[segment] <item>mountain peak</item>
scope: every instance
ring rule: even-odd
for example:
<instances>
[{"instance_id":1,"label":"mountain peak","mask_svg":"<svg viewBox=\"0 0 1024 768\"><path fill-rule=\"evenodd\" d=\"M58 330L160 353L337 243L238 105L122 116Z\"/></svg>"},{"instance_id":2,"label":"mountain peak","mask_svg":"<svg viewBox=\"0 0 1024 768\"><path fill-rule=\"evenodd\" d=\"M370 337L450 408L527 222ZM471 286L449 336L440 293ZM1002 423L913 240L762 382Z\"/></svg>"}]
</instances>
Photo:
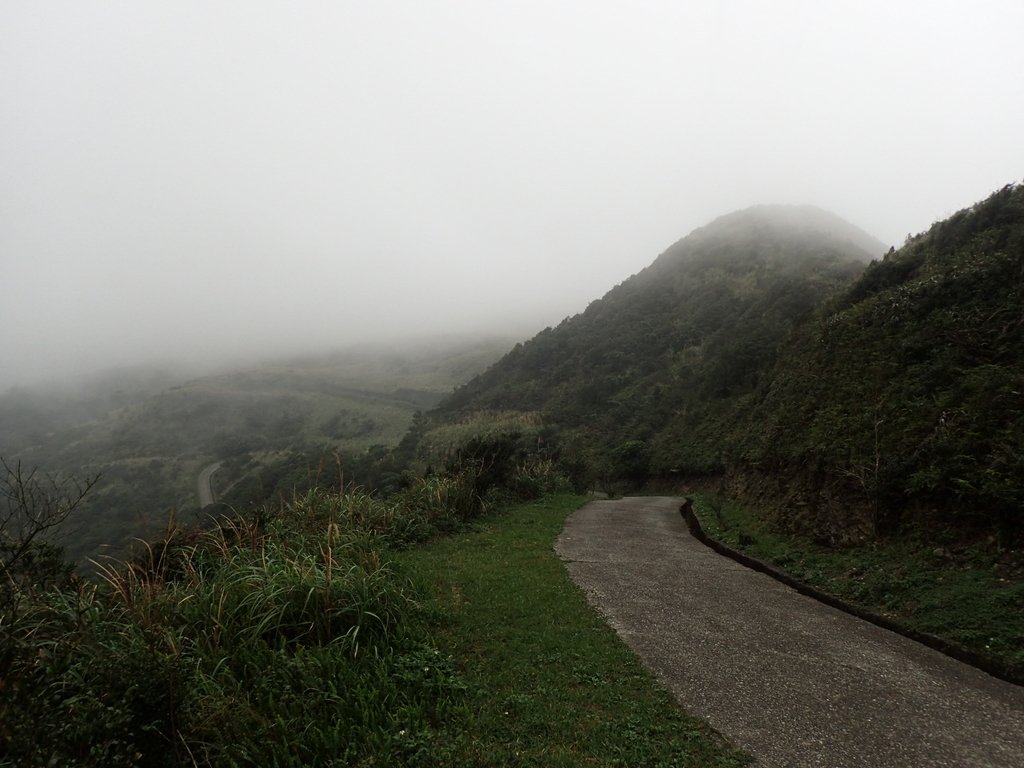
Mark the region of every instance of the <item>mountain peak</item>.
<instances>
[{"instance_id":1,"label":"mountain peak","mask_svg":"<svg viewBox=\"0 0 1024 768\"><path fill-rule=\"evenodd\" d=\"M814 206L774 204L753 206L724 215L693 231L669 247L645 270L636 276L641 283L692 279L692 270L725 269L731 272L741 272L768 267L790 274L826 271L853 276L851 271L859 273L867 263L882 256L887 251L883 243L832 212Z\"/></svg>"},{"instance_id":2,"label":"mountain peak","mask_svg":"<svg viewBox=\"0 0 1024 768\"><path fill-rule=\"evenodd\" d=\"M849 241L868 252L882 254L886 249L884 243L831 211L811 205L763 204L753 206L719 217L705 228L713 231L720 228L729 230L742 229L745 222L757 229L815 233Z\"/></svg>"},{"instance_id":3,"label":"mountain peak","mask_svg":"<svg viewBox=\"0 0 1024 768\"><path fill-rule=\"evenodd\" d=\"M717 218L708 224L695 230L671 246L659 257L658 261L676 262L690 258L697 259L715 254L717 259L732 251L745 253L773 253L782 256L789 247L798 245L798 251L827 247L829 251L838 251L860 261L867 262L884 254L887 247L879 240L830 211L810 205L763 204L735 211Z\"/></svg>"}]
</instances>

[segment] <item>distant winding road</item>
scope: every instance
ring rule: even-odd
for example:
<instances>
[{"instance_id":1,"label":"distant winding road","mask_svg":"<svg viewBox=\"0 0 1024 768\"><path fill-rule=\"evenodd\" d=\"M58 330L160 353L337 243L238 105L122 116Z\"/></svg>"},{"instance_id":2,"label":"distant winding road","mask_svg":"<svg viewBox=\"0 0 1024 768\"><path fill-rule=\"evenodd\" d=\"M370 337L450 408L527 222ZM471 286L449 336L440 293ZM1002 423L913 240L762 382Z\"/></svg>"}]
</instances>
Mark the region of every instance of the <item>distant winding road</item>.
<instances>
[{"instance_id":1,"label":"distant winding road","mask_svg":"<svg viewBox=\"0 0 1024 768\"><path fill-rule=\"evenodd\" d=\"M755 765L773 768L1021 768L1024 764L1024 688L1001 681L917 643L822 604L718 554L693 539L678 512L679 499L661 497L592 502L570 516L556 545L571 575L614 628L689 712L698 716L755 757Z\"/></svg>"},{"instance_id":2,"label":"distant winding road","mask_svg":"<svg viewBox=\"0 0 1024 768\"><path fill-rule=\"evenodd\" d=\"M200 473L198 479L198 495L200 509L217 502L211 484L212 475L220 468L222 462L216 462L205 467Z\"/></svg>"}]
</instances>

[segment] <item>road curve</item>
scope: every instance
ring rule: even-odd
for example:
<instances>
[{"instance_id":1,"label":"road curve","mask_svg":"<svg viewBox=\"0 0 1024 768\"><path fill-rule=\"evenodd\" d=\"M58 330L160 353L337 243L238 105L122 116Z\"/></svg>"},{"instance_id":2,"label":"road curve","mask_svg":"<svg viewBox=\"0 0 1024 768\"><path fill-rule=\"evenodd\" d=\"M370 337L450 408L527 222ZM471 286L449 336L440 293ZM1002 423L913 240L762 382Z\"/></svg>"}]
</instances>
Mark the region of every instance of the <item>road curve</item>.
<instances>
[{"instance_id":1,"label":"road curve","mask_svg":"<svg viewBox=\"0 0 1024 768\"><path fill-rule=\"evenodd\" d=\"M691 537L678 511L681 498L641 497L589 503L569 517L556 545L574 581L682 705L755 757L754 765L769 768L1021 768L1024 764L1024 688L1003 682L915 642L824 605L710 550Z\"/></svg>"},{"instance_id":2,"label":"road curve","mask_svg":"<svg viewBox=\"0 0 1024 768\"><path fill-rule=\"evenodd\" d=\"M205 467L199 474L197 486L200 509L215 503L216 498L212 488L212 476L220 467L223 462L216 462Z\"/></svg>"}]
</instances>

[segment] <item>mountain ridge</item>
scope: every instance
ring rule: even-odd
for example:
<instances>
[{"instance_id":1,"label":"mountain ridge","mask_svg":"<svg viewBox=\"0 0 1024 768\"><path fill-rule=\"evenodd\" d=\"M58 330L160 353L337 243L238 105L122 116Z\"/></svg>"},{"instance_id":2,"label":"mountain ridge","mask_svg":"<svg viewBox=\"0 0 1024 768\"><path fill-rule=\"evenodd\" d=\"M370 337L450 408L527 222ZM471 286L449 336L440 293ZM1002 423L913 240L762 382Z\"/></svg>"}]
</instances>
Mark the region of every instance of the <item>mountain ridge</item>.
<instances>
[{"instance_id":1,"label":"mountain ridge","mask_svg":"<svg viewBox=\"0 0 1024 768\"><path fill-rule=\"evenodd\" d=\"M723 224L730 224L734 234L737 220L763 228L767 212L785 211L791 215L813 212L816 217L826 216L837 222L839 218L813 207L759 206L722 217L673 244L644 269L611 289L579 314L564 320L556 329L546 329L526 343L517 345L509 354L508 360L520 360L544 378L559 361L550 361L550 365L533 364L538 348L554 336L571 336L570 329L619 323L634 323L641 336L645 330L661 337L651 345L662 353L687 349L703 344L706 336L719 331L728 309L745 310L759 282L777 277L768 271L800 260L800 269L781 268L779 277L787 283L789 307L755 306L763 314L773 309L782 320L809 307L823 293L850 279L867 264L872 254L848 240L840 243L834 238L817 236L818 231L808 226L803 248L785 250L778 241L756 238L761 247L757 252L719 250L716 254L707 254L708 238L720 238ZM504 359L460 389L441 408L445 410L458 409L465 399L508 364ZM630 352L646 347L635 339L604 339L605 345L616 346L610 356L630 357ZM705 288L715 293L698 304L692 300ZM588 368L601 368L599 361L593 359L581 361ZM783 297L778 285L775 294L768 297L770 303ZM589 357L601 358L601 350L595 345ZM873 246L881 247L881 243L865 236ZM803 273L794 281L788 273ZM652 325L654 315L664 322ZM667 270L676 271L666 280ZM564 338L555 343L564 347ZM810 263L815 269L803 269Z\"/></svg>"},{"instance_id":2,"label":"mountain ridge","mask_svg":"<svg viewBox=\"0 0 1024 768\"><path fill-rule=\"evenodd\" d=\"M430 417L433 426L481 418L480 414L530 414L542 439L557 442L566 458L591 483L638 485L652 480L682 482L704 477L727 479L750 498L769 501L778 519L821 538L836 542L873 535L904 520L906 508L924 505L949 520L955 504L942 502L942 495L999 506L999 528L1016 530L1009 499L1024 499L1006 475L1018 448L1002 427L1024 410L1006 401L1024 388L1021 361L1010 342L1022 334L1020 276L1022 187L1011 185L912 239L897 251L827 211L810 206L755 206L722 216L673 243L649 265L570 318L523 343L448 398ZM988 392L993 407L984 413L978 394L966 395L978 423L1005 436L999 467L983 458L990 445L980 438L965 448L973 458L958 471L901 460L926 444L928 419L938 424L943 412L901 405L926 396L944 398L947 421L958 410L949 383L966 371L976 390ZM903 319L872 326L863 313L884 313L883 301L905 303ZM969 467L1000 477L998 486L973 493ZM990 368L992 344L999 344L1001 369ZM989 334L984 319L1000 319L1006 328ZM917 445L900 438L901 430L917 436ZM877 409L881 397L889 398L886 415ZM953 449L929 444L931 455ZM849 332L837 347L837 327ZM991 517L972 515L986 527Z\"/></svg>"}]
</instances>

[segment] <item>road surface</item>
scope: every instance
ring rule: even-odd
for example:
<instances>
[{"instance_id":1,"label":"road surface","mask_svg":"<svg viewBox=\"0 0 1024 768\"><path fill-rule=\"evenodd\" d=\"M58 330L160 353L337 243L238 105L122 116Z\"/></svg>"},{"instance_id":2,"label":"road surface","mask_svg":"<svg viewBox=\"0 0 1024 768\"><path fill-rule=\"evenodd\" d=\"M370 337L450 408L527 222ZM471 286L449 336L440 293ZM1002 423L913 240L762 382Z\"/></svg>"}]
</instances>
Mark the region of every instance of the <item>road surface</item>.
<instances>
[{"instance_id":1,"label":"road surface","mask_svg":"<svg viewBox=\"0 0 1024 768\"><path fill-rule=\"evenodd\" d=\"M211 480L213 474L221 467L222 462L216 462L204 468L200 473L198 479L198 495L200 508L203 508L216 502L216 498L213 492Z\"/></svg>"},{"instance_id":2,"label":"road surface","mask_svg":"<svg viewBox=\"0 0 1024 768\"><path fill-rule=\"evenodd\" d=\"M556 546L570 573L592 602L687 711L699 717L756 758L754 765L769 768L1024 768L1024 688L999 680L912 641L824 605L710 550L691 537L677 509L682 499L645 497L592 502L570 516Z\"/></svg>"}]
</instances>

